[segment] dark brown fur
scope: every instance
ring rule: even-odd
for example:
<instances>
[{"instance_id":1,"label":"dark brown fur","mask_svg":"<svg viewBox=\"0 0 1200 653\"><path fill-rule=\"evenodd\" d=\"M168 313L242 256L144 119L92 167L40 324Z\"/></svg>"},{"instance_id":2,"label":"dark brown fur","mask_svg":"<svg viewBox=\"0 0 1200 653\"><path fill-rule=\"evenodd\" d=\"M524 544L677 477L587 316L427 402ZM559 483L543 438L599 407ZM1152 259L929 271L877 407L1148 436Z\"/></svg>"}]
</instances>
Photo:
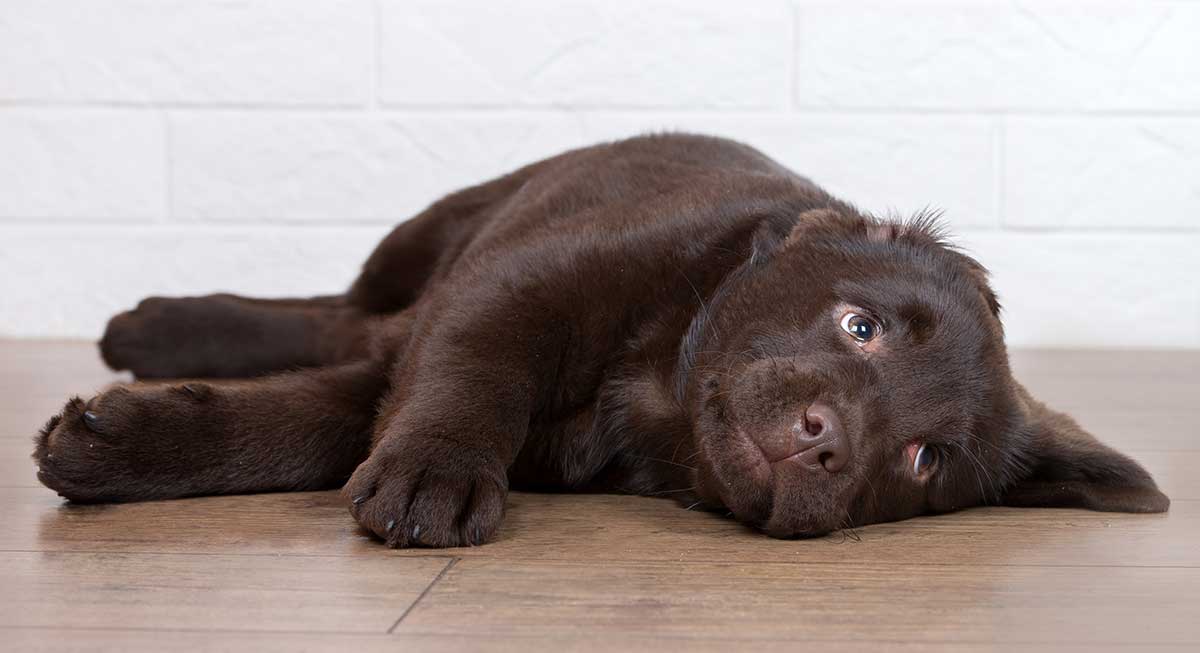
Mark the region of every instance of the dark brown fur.
<instances>
[{"instance_id":1,"label":"dark brown fur","mask_svg":"<svg viewBox=\"0 0 1200 653\"><path fill-rule=\"evenodd\" d=\"M304 300L254 300L225 295L183 299L151 299L112 320L100 346L106 362L145 378L208 377L242 380L136 383L70 403L36 439L40 480L74 502L132 501L212 494L342 487L355 520L392 546L480 544L496 533L509 487L674 496L685 505L724 510L774 536L810 536L845 527L991 503L1146 512L1167 510L1168 502L1143 469L1029 396L1009 373L997 303L981 266L944 243L928 218L893 224L865 216L748 147L720 139L665 134L575 150L446 197L393 231L377 248L346 295ZM868 313L882 326L882 336L860 344L838 324L849 313ZM922 442L939 453L931 469L913 473L913 451Z\"/></svg>"}]
</instances>

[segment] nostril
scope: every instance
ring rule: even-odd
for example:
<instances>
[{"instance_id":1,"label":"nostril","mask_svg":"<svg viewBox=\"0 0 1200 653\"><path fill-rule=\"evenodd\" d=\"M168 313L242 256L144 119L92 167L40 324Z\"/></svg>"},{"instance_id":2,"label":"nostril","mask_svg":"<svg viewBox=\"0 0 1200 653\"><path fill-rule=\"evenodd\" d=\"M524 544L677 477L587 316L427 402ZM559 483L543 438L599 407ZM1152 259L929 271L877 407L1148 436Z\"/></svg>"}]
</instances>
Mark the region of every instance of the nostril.
<instances>
[{"instance_id":1,"label":"nostril","mask_svg":"<svg viewBox=\"0 0 1200 653\"><path fill-rule=\"evenodd\" d=\"M837 436L839 429L838 417L830 407L822 403L817 402L812 404L805 410L801 422L797 425L807 438L815 438L825 435Z\"/></svg>"},{"instance_id":2,"label":"nostril","mask_svg":"<svg viewBox=\"0 0 1200 653\"><path fill-rule=\"evenodd\" d=\"M803 418L802 427L804 432L808 435L814 437L820 436L825 430L826 424L820 415L807 411Z\"/></svg>"},{"instance_id":3,"label":"nostril","mask_svg":"<svg viewBox=\"0 0 1200 653\"><path fill-rule=\"evenodd\" d=\"M850 453L846 445L845 438L839 438L826 445L829 447L817 457L820 464L827 472L836 473L845 468L850 458Z\"/></svg>"},{"instance_id":4,"label":"nostril","mask_svg":"<svg viewBox=\"0 0 1200 653\"><path fill-rule=\"evenodd\" d=\"M843 431L838 415L830 406L819 402L815 402L804 411L803 418L796 423L795 428L799 440L798 445L807 452L803 454L810 465L818 465L831 473L839 472L847 466L851 457L849 437Z\"/></svg>"}]
</instances>

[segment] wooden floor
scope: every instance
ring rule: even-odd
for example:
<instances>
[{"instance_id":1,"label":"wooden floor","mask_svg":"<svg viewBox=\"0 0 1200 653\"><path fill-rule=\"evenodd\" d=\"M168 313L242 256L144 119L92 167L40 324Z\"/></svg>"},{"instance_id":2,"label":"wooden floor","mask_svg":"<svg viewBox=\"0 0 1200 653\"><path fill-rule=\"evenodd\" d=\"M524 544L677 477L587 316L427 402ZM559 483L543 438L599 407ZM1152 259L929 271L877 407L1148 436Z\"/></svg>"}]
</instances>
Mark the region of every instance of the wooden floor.
<instances>
[{"instance_id":1,"label":"wooden floor","mask_svg":"<svg viewBox=\"0 0 1200 653\"><path fill-rule=\"evenodd\" d=\"M802 643L833 650L1145 649L1198 649L1200 633L1200 353L1021 352L1014 358L1018 376L1050 404L1073 412L1101 438L1131 453L1151 470L1174 502L1168 515L1119 515L1060 510L983 509L870 527L813 541L775 541L712 515L682 510L669 501L629 497L513 495L500 541L479 548L438 551L390 551L361 534L333 492L213 498L103 507L70 507L36 482L30 436L73 393L87 394L116 378L102 368L90 344L0 342L0 650L397 650L793 650Z\"/></svg>"}]
</instances>

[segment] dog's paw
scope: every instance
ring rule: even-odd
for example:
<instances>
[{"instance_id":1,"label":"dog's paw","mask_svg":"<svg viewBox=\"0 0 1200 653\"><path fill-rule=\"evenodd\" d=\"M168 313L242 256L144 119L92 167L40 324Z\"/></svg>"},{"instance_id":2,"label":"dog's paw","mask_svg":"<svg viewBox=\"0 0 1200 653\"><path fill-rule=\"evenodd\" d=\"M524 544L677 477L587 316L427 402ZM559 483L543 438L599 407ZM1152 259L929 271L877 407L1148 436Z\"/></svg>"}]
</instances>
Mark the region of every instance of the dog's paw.
<instances>
[{"instance_id":1,"label":"dog's paw","mask_svg":"<svg viewBox=\"0 0 1200 653\"><path fill-rule=\"evenodd\" d=\"M219 360L221 343L211 337L215 324L227 331L239 325L236 319L242 313L236 303L220 295L180 298L151 297L140 302L136 308L119 314L110 319L99 344L101 356L108 366L116 370L129 370L138 378L178 378L207 376L208 368L212 360Z\"/></svg>"},{"instance_id":2,"label":"dog's paw","mask_svg":"<svg viewBox=\"0 0 1200 653\"><path fill-rule=\"evenodd\" d=\"M186 337L186 330L195 324L194 308L187 301L152 297L142 301L132 310L121 313L111 318L99 343L101 356L107 365L115 370L131 370L138 378L167 377L185 370L177 370L179 346Z\"/></svg>"},{"instance_id":3,"label":"dog's paw","mask_svg":"<svg viewBox=\"0 0 1200 653\"><path fill-rule=\"evenodd\" d=\"M94 503L142 500L170 494L169 486L180 470L170 470L171 455L178 452L178 429L191 421L189 415L211 390L204 384L190 383L183 385L141 390L125 386L118 386L87 401L77 397L69 400L61 413L51 418L35 438L34 460L38 466L38 480L68 500L79 503ZM168 411L172 418L166 420L155 419Z\"/></svg>"},{"instance_id":4,"label":"dog's paw","mask_svg":"<svg viewBox=\"0 0 1200 653\"><path fill-rule=\"evenodd\" d=\"M458 448L443 441L420 443L410 442L383 442L357 470L343 489L343 495L351 501L350 511L359 524L383 540L391 547L450 547L482 545L495 534L501 522L507 490L505 467L492 454Z\"/></svg>"}]
</instances>

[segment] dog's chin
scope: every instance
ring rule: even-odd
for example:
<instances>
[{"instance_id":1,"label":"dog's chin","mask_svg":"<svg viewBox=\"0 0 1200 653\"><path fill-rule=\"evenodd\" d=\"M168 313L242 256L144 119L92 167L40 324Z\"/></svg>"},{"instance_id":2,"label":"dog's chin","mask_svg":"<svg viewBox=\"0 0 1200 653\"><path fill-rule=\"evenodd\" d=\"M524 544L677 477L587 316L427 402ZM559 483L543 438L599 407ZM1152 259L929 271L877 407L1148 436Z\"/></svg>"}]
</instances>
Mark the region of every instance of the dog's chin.
<instances>
[{"instance_id":1,"label":"dog's chin","mask_svg":"<svg viewBox=\"0 0 1200 653\"><path fill-rule=\"evenodd\" d=\"M791 458L773 462L769 461L758 446L736 428L702 438L699 444L700 455L696 478L697 494L707 505L726 507L740 521L773 537L784 539L799 539L819 537L846 526L846 513L844 507L828 495L837 487L819 488L811 477L807 477L799 461Z\"/></svg>"},{"instance_id":2,"label":"dog's chin","mask_svg":"<svg viewBox=\"0 0 1200 653\"><path fill-rule=\"evenodd\" d=\"M810 539L819 538L845 527L845 523L827 519L818 516L811 518L781 518L774 515L765 523L752 524L756 529L773 538L789 540Z\"/></svg>"}]
</instances>

